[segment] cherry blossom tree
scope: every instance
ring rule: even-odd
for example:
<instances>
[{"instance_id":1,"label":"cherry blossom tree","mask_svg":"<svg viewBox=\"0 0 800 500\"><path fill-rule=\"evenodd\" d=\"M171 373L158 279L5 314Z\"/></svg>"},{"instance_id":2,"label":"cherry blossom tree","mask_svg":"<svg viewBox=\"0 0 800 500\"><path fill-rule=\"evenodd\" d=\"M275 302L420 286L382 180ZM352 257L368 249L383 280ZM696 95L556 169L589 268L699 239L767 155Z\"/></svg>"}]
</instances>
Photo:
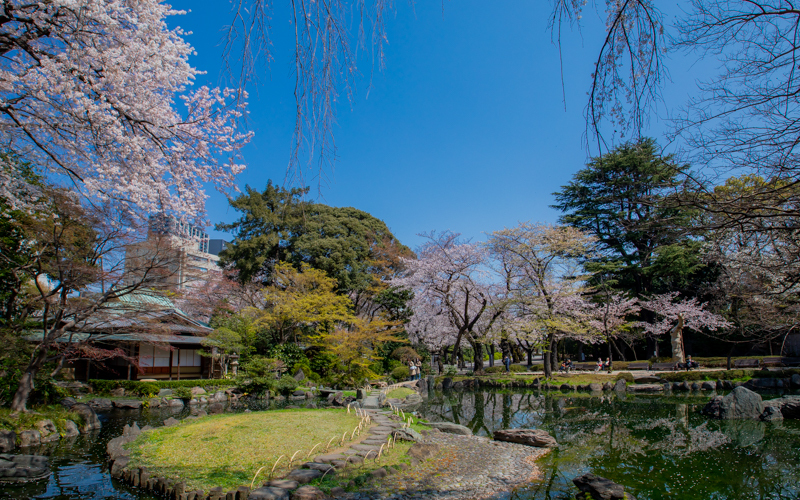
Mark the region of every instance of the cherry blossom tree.
<instances>
[{"instance_id":1,"label":"cherry blossom tree","mask_svg":"<svg viewBox=\"0 0 800 500\"><path fill-rule=\"evenodd\" d=\"M493 254L514 265L517 275L509 294L518 304L522 304L529 320L535 323L545 336L544 357L545 376L550 377L557 362L555 351L557 341L567 335L583 336L586 332L581 296L584 282L579 275L579 258L587 256L592 238L576 228L524 222L513 228L508 228L492 233L486 245Z\"/></svg>"},{"instance_id":2,"label":"cherry blossom tree","mask_svg":"<svg viewBox=\"0 0 800 500\"><path fill-rule=\"evenodd\" d=\"M444 311L451 325L455 335L454 347L458 349L462 340L466 340L474 351L474 371L481 371L483 367L483 347L485 339L478 327L479 321L501 314L501 310L494 307L498 300L500 290L492 278L491 272L487 266L487 252L479 245L462 241L457 233L446 232L438 233L433 232L424 235L428 240L417 253L418 260L405 259L406 273L390 282L391 286L407 289L415 293L417 304L422 300L429 301L427 308Z\"/></svg>"},{"instance_id":3,"label":"cherry blossom tree","mask_svg":"<svg viewBox=\"0 0 800 500\"><path fill-rule=\"evenodd\" d=\"M200 72L187 62L194 49L185 41L183 30L167 28L166 17L183 13L155 0L54 0L43 2L13 0L3 2L0 20L0 136L5 148L46 170L52 178L95 201L120 203L137 215L160 210L195 216L202 215L206 196L203 185L209 181L222 190L233 188L234 176L245 168L235 159L239 150L251 135L237 130L236 123L244 111L243 97L230 90L203 86L189 91ZM14 178L12 166L4 165L0 170L0 185L8 186ZM15 203L25 201L13 196L20 189L4 189L0 193Z\"/></svg>"},{"instance_id":4,"label":"cherry blossom tree","mask_svg":"<svg viewBox=\"0 0 800 500\"><path fill-rule=\"evenodd\" d=\"M706 304L701 303L697 298L680 298L677 292L655 295L648 300L640 302L641 308L653 312L657 318L656 322L642 324L645 331L654 335L659 336L668 333L682 318L683 328L687 328L702 334L707 331L716 332L732 328L732 324L724 318L706 309Z\"/></svg>"},{"instance_id":5,"label":"cherry blossom tree","mask_svg":"<svg viewBox=\"0 0 800 500\"><path fill-rule=\"evenodd\" d=\"M606 293L599 302L591 304L592 311L589 326L600 334L602 338L608 345L608 358L613 359L612 347L615 349L620 359L625 360L623 353L615 343L615 340L621 340L630 346L631 350L635 353L630 341L634 339L636 330L639 325L638 314L641 310L638 299L628 297L621 293Z\"/></svg>"}]
</instances>

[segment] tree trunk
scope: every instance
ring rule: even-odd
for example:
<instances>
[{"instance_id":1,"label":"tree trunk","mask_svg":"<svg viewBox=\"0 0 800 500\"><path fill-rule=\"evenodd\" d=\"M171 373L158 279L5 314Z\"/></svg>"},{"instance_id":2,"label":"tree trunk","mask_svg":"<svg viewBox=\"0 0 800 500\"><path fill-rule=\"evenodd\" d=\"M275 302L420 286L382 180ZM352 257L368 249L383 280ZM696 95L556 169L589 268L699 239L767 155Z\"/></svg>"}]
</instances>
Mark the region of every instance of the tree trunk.
<instances>
[{"instance_id":1,"label":"tree trunk","mask_svg":"<svg viewBox=\"0 0 800 500\"><path fill-rule=\"evenodd\" d=\"M493 343L489 345L489 366L492 367L494 366L494 361L495 347Z\"/></svg>"},{"instance_id":2,"label":"tree trunk","mask_svg":"<svg viewBox=\"0 0 800 500\"><path fill-rule=\"evenodd\" d=\"M579 362L583 362L584 360L583 347L584 347L582 342L579 342L578 345L578 352L577 357Z\"/></svg>"},{"instance_id":3,"label":"tree trunk","mask_svg":"<svg viewBox=\"0 0 800 500\"><path fill-rule=\"evenodd\" d=\"M533 350L532 348L528 348L527 350L526 348L527 358L527 364L529 367L532 366L532 354Z\"/></svg>"},{"instance_id":4,"label":"tree trunk","mask_svg":"<svg viewBox=\"0 0 800 500\"><path fill-rule=\"evenodd\" d=\"M437 357L437 362L438 372L439 374L443 373L444 370L443 365L443 360L446 350L446 348L440 351L440 353Z\"/></svg>"},{"instance_id":5,"label":"tree trunk","mask_svg":"<svg viewBox=\"0 0 800 500\"><path fill-rule=\"evenodd\" d=\"M483 372L483 345L479 342L471 343L474 353L473 373Z\"/></svg>"},{"instance_id":6,"label":"tree trunk","mask_svg":"<svg viewBox=\"0 0 800 500\"><path fill-rule=\"evenodd\" d=\"M551 352L550 363L551 369L551 373L557 371L558 367L558 358L557 353L555 350L556 346L555 337L551 333L549 344L549 348Z\"/></svg>"},{"instance_id":7,"label":"tree trunk","mask_svg":"<svg viewBox=\"0 0 800 500\"><path fill-rule=\"evenodd\" d=\"M551 360L555 357L552 351L553 346L554 342L553 335L549 333L548 338L548 342L547 346L544 350L544 374L545 378L551 378L553 371L552 365L553 365Z\"/></svg>"},{"instance_id":8,"label":"tree trunk","mask_svg":"<svg viewBox=\"0 0 800 500\"><path fill-rule=\"evenodd\" d=\"M47 353L47 349L40 345L37 349L36 353L29 363L19 382L18 388L12 400L11 406L12 412L23 412L27 411L26 406L31 393L34 388L34 381L36 375L46 360Z\"/></svg>"},{"instance_id":9,"label":"tree trunk","mask_svg":"<svg viewBox=\"0 0 800 500\"><path fill-rule=\"evenodd\" d=\"M613 346L616 351L618 356L621 361L626 361L623 351L620 350L619 347L616 342L612 340L612 342Z\"/></svg>"}]
</instances>

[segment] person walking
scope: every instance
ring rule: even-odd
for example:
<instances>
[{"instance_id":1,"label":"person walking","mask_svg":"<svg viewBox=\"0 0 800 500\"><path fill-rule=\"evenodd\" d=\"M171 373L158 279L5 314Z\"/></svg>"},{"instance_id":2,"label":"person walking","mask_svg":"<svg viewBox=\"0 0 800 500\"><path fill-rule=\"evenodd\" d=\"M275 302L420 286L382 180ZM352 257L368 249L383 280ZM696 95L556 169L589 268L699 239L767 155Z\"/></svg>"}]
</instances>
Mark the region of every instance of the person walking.
<instances>
[{"instance_id":1,"label":"person walking","mask_svg":"<svg viewBox=\"0 0 800 500\"><path fill-rule=\"evenodd\" d=\"M503 361L505 368L505 372L508 373L510 372L510 368L511 362L510 356L506 355L505 357L504 355Z\"/></svg>"}]
</instances>

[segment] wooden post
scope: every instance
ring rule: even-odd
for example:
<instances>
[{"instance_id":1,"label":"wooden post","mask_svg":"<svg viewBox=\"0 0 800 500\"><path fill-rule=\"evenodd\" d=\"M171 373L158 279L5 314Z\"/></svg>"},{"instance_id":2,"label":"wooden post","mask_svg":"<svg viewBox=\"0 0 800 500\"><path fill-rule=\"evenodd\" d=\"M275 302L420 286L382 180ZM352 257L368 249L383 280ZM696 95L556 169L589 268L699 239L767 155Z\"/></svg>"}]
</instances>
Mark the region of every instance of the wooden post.
<instances>
[{"instance_id":1,"label":"wooden post","mask_svg":"<svg viewBox=\"0 0 800 500\"><path fill-rule=\"evenodd\" d=\"M180 348L176 349L178 361L177 359L177 380L180 381L180 370L181 366L180 361Z\"/></svg>"},{"instance_id":2,"label":"wooden post","mask_svg":"<svg viewBox=\"0 0 800 500\"><path fill-rule=\"evenodd\" d=\"M173 351L174 350L170 349L169 368L169 379L171 382L172 378L173 358Z\"/></svg>"}]
</instances>

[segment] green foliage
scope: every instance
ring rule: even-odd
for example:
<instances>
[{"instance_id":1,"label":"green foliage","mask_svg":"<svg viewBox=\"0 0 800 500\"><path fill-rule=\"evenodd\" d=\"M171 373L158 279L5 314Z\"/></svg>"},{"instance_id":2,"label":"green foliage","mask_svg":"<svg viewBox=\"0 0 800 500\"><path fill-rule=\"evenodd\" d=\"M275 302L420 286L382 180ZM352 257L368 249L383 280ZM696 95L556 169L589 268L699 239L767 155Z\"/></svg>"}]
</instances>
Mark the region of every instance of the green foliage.
<instances>
[{"instance_id":1,"label":"green foliage","mask_svg":"<svg viewBox=\"0 0 800 500\"><path fill-rule=\"evenodd\" d=\"M407 380L410 376L410 370L407 366L401 365L394 368L391 372L391 376L394 380L398 381L402 381Z\"/></svg>"},{"instance_id":2,"label":"green foliage","mask_svg":"<svg viewBox=\"0 0 800 500\"><path fill-rule=\"evenodd\" d=\"M373 282L370 266L381 253L376 251L380 247L394 247L399 252L411 253L398 242L383 222L360 210L349 207L340 208L302 201L309 188L287 190L276 186L270 180L264 191L259 192L247 186L244 193L231 201L231 206L243 215L232 224L218 224L216 229L234 233L234 241L220 255L224 267L236 269L240 280L247 282L255 278L268 283L274 263L281 261L288 262L299 268L304 262L336 279L340 291L366 290Z\"/></svg>"},{"instance_id":3,"label":"green foliage","mask_svg":"<svg viewBox=\"0 0 800 500\"><path fill-rule=\"evenodd\" d=\"M174 388L172 396L179 399L191 399L192 397L191 389L184 387L179 387L175 389Z\"/></svg>"},{"instance_id":4,"label":"green foliage","mask_svg":"<svg viewBox=\"0 0 800 500\"><path fill-rule=\"evenodd\" d=\"M24 430L32 430L36 429L35 424L40 421L46 419L52 421L60 433L66 432L66 421L71 420L76 423L80 428L84 423L82 418L79 414L66 409L60 405L46 405L33 408L31 412L19 413L12 417L10 408L0 408L0 429L5 429L12 430L18 434Z\"/></svg>"},{"instance_id":5,"label":"green foliage","mask_svg":"<svg viewBox=\"0 0 800 500\"><path fill-rule=\"evenodd\" d=\"M159 393L160 389L159 385L157 383L149 382L141 382L133 391L133 393L139 396L143 397L154 396Z\"/></svg>"},{"instance_id":6,"label":"green foliage","mask_svg":"<svg viewBox=\"0 0 800 500\"><path fill-rule=\"evenodd\" d=\"M288 395L295 391L299 385L297 381L292 377L288 375L285 375L280 378L275 385L275 390L284 395Z\"/></svg>"},{"instance_id":7,"label":"green foliage","mask_svg":"<svg viewBox=\"0 0 800 500\"><path fill-rule=\"evenodd\" d=\"M404 363L411 361L415 361L422 358L412 347L408 346L402 346L393 350L390 356L394 359Z\"/></svg>"},{"instance_id":8,"label":"green foliage","mask_svg":"<svg viewBox=\"0 0 800 500\"><path fill-rule=\"evenodd\" d=\"M303 361L308 362L303 350L296 344L292 343L285 343L283 344L277 345L272 348L269 353L269 357L277 359L285 363L288 370L293 371L296 363Z\"/></svg>"},{"instance_id":9,"label":"green foliage","mask_svg":"<svg viewBox=\"0 0 800 500\"><path fill-rule=\"evenodd\" d=\"M125 389L126 393L143 395L156 394L162 389L175 389L181 387L202 387L208 391L224 387L228 387L236 385L236 381L221 379L203 379L172 381L166 381L148 382L121 380L105 380L93 379L88 382L94 389L96 393L105 395L109 394L112 390L120 387Z\"/></svg>"},{"instance_id":10,"label":"green foliage","mask_svg":"<svg viewBox=\"0 0 800 500\"><path fill-rule=\"evenodd\" d=\"M306 378L311 381L317 383L321 383L321 376L312 370L310 363L306 358L296 363L293 368L293 373L297 373L297 370L302 370Z\"/></svg>"},{"instance_id":11,"label":"green foliage","mask_svg":"<svg viewBox=\"0 0 800 500\"><path fill-rule=\"evenodd\" d=\"M251 356L246 362L241 365L241 369L247 377L258 378L275 378L275 374L278 367L278 364L275 359L261 356Z\"/></svg>"},{"instance_id":12,"label":"green foliage","mask_svg":"<svg viewBox=\"0 0 800 500\"><path fill-rule=\"evenodd\" d=\"M272 377L268 378L260 377L248 377L246 378L241 378L237 381L237 385L244 393L252 395L259 396L266 394L276 389L277 381Z\"/></svg>"},{"instance_id":13,"label":"green foliage","mask_svg":"<svg viewBox=\"0 0 800 500\"><path fill-rule=\"evenodd\" d=\"M444 365L443 368L443 375L448 377L452 377L456 375L457 375L458 371L457 367L454 365Z\"/></svg>"},{"instance_id":14,"label":"green foliage","mask_svg":"<svg viewBox=\"0 0 800 500\"><path fill-rule=\"evenodd\" d=\"M614 380L618 380L622 379L626 381L628 383L634 383L635 380L633 375L631 373L627 372L621 372L616 376Z\"/></svg>"}]
</instances>

